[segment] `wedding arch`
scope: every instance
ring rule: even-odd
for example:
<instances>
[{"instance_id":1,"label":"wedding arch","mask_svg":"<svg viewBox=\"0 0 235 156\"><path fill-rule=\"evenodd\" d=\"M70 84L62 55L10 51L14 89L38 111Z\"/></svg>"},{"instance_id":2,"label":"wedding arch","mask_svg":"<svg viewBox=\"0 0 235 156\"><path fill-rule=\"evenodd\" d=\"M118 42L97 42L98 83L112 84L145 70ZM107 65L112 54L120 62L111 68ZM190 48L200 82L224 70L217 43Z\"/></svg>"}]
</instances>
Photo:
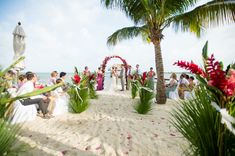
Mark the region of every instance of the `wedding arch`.
<instances>
[{"instance_id":1,"label":"wedding arch","mask_svg":"<svg viewBox=\"0 0 235 156\"><path fill-rule=\"evenodd\" d=\"M128 91L127 78L128 65L126 61L126 60L119 56L115 55L111 56L109 56L105 57L105 58L102 63L101 68L103 73L105 74L106 64L107 66L108 61L114 58L117 58L121 60L124 65L125 71L126 84L126 88ZM102 85L104 89L104 77L103 79L103 84Z\"/></svg>"}]
</instances>

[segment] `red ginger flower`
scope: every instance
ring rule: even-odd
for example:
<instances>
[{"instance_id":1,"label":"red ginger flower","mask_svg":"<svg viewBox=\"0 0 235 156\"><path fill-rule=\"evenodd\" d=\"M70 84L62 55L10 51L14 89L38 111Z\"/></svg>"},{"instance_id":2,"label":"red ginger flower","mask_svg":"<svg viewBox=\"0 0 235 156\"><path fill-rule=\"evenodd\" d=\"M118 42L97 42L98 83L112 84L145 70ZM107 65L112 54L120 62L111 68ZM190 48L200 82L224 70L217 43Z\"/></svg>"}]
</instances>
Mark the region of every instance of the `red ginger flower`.
<instances>
[{"instance_id":1,"label":"red ginger flower","mask_svg":"<svg viewBox=\"0 0 235 156\"><path fill-rule=\"evenodd\" d=\"M211 57L208 58L206 64L206 68L209 78L208 85L214 86L215 87L219 89L223 92L224 92L224 90L227 84L226 74L225 71L222 70L222 66L217 60L216 62L214 56L212 53Z\"/></svg>"},{"instance_id":2,"label":"red ginger flower","mask_svg":"<svg viewBox=\"0 0 235 156\"><path fill-rule=\"evenodd\" d=\"M75 77L73 79L76 84L79 84L81 79L79 75L77 74L73 76Z\"/></svg>"},{"instance_id":3,"label":"red ginger flower","mask_svg":"<svg viewBox=\"0 0 235 156\"><path fill-rule=\"evenodd\" d=\"M197 65L195 64L191 61L191 63L189 62L183 61L180 61L176 62L172 65L176 65L180 67L190 71L191 73L203 76L204 77L206 77L206 75L204 71Z\"/></svg>"}]
</instances>

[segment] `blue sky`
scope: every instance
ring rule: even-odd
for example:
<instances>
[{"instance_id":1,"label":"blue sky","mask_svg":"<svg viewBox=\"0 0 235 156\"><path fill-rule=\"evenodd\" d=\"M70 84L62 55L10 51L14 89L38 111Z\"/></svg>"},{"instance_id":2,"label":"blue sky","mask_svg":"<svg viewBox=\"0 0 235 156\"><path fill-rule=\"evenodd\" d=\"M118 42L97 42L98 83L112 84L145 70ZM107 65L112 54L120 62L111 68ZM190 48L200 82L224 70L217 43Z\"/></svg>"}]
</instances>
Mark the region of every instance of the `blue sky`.
<instances>
[{"instance_id":1,"label":"blue sky","mask_svg":"<svg viewBox=\"0 0 235 156\"><path fill-rule=\"evenodd\" d=\"M116 30L126 26L133 26L132 22L126 18L124 14L118 11L105 9L98 0L44 0L37 1L33 0L0 0L0 64L4 67L12 62L13 54L13 37L12 32L18 21L20 20L27 36L26 41L26 71L30 70L37 72L50 72L54 70L71 72L76 65L81 71L85 65L89 66L91 70L95 70L101 63L105 56L114 55L118 55L126 59L129 64L134 65L139 63L143 71L155 66L154 59L154 50L152 44L143 43L141 38L137 38L129 41L124 41L112 48L107 47L106 42L107 37ZM235 62L235 50L234 46L235 34L235 24L207 30L200 39L189 33L175 32L173 29L169 28L164 31L165 38L162 43L162 49L165 71L182 71L179 68L172 65L176 60L194 60L194 62L201 64L201 50L206 40L209 40L209 47L210 53L214 53L215 57L227 64ZM121 62L118 60L111 60L109 65Z\"/></svg>"}]
</instances>

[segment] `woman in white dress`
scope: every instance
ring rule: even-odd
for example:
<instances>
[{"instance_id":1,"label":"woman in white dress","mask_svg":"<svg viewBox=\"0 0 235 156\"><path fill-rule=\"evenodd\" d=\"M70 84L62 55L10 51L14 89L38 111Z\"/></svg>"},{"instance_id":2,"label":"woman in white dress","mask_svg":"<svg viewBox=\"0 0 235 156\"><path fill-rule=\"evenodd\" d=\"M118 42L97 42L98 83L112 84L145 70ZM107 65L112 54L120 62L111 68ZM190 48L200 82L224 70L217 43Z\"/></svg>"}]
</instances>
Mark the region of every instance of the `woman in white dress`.
<instances>
[{"instance_id":1,"label":"woman in white dress","mask_svg":"<svg viewBox=\"0 0 235 156\"><path fill-rule=\"evenodd\" d=\"M115 91L117 88L117 74L114 67L112 67L111 74L111 82L109 91Z\"/></svg>"}]
</instances>

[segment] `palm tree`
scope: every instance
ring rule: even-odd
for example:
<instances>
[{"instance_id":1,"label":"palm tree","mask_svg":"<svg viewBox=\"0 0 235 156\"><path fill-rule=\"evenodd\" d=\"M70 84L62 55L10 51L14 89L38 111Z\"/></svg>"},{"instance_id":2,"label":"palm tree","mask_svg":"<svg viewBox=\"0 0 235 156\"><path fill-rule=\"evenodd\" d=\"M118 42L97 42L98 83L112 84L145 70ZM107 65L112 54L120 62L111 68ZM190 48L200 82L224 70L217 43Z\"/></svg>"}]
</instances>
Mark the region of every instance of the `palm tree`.
<instances>
[{"instance_id":1,"label":"palm tree","mask_svg":"<svg viewBox=\"0 0 235 156\"><path fill-rule=\"evenodd\" d=\"M196 34L199 38L202 31L206 28L217 26L221 25L225 23L233 23L235 20L235 0L213 0L211 1L196 7L194 7L199 0L101 0L101 3L105 5L109 9L117 8L124 12L134 23L134 27L126 27L118 30L108 37L107 44L113 47L116 43L125 39L131 39L138 36L142 36L143 38L148 40L153 43L155 52L155 60L157 75L157 92L156 99L157 103L162 104L166 103L164 75L164 71L162 55L161 48L161 42L163 38L163 30L169 26L173 26L176 30L189 31Z\"/></svg>"}]
</instances>

